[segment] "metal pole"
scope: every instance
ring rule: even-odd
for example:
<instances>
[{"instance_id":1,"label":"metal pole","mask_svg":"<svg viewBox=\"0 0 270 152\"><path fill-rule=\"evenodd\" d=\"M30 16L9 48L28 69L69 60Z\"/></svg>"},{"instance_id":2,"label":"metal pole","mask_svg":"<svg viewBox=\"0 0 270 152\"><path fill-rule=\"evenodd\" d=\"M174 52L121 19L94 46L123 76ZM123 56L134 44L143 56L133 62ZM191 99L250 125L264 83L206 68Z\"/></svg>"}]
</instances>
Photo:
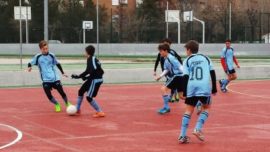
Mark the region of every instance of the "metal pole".
<instances>
[{"instance_id":1,"label":"metal pole","mask_svg":"<svg viewBox=\"0 0 270 152\"><path fill-rule=\"evenodd\" d=\"M48 41L48 36L49 38L48 33L48 0L44 0L44 40Z\"/></svg>"},{"instance_id":2,"label":"metal pole","mask_svg":"<svg viewBox=\"0 0 270 152\"><path fill-rule=\"evenodd\" d=\"M268 43L270 43L270 18L269 20L270 14L268 12L268 30L267 35L268 33L267 37L268 35Z\"/></svg>"},{"instance_id":3,"label":"metal pole","mask_svg":"<svg viewBox=\"0 0 270 152\"><path fill-rule=\"evenodd\" d=\"M21 7L21 0L19 0L20 12L20 67L22 70L22 19L21 18L22 14Z\"/></svg>"},{"instance_id":4,"label":"metal pole","mask_svg":"<svg viewBox=\"0 0 270 152\"><path fill-rule=\"evenodd\" d=\"M181 42L180 37L180 30L181 32L180 24L180 20L179 18L178 25L178 44L182 43Z\"/></svg>"},{"instance_id":5,"label":"metal pole","mask_svg":"<svg viewBox=\"0 0 270 152\"><path fill-rule=\"evenodd\" d=\"M110 30L110 41L112 44L112 33L113 25L112 21L113 23L112 16L112 7L111 10L111 23L110 27L111 25Z\"/></svg>"},{"instance_id":6,"label":"metal pole","mask_svg":"<svg viewBox=\"0 0 270 152\"><path fill-rule=\"evenodd\" d=\"M96 26L97 30L97 51L98 55L97 55L99 58L99 5L98 7L99 3L99 0L97 0L96 8L97 14L97 24L96 22L97 28Z\"/></svg>"},{"instance_id":7,"label":"metal pole","mask_svg":"<svg viewBox=\"0 0 270 152\"><path fill-rule=\"evenodd\" d=\"M167 16L166 21L167 19L166 26L166 38L168 38L168 11L169 7L168 9L169 5L167 0L167 9L166 7L167 12Z\"/></svg>"},{"instance_id":8,"label":"metal pole","mask_svg":"<svg viewBox=\"0 0 270 152\"><path fill-rule=\"evenodd\" d=\"M232 11L232 7L231 0L229 0L229 39L231 39L231 25Z\"/></svg>"},{"instance_id":9,"label":"metal pole","mask_svg":"<svg viewBox=\"0 0 270 152\"><path fill-rule=\"evenodd\" d=\"M205 44L205 22L203 20L202 24L203 32L202 36L203 34L203 44Z\"/></svg>"},{"instance_id":10,"label":"metal pole","mask_svg":"<svg viewBox=\"0 0 270 152\"><path fill-rule=\"evenodd\" d=\"M205 22L196 18L197 17L193 17L194 20L199 21L202 25L202 42L204 45L205 41Z\"/></svg>"},{"instance_id":11,"label":"metal pole","mask_svg":"<svg viewBox=\"0 0 270 152\"><path fill-rule=\"evenodd\" d=\"M28 6L26 6L26 43L29 43L28 28Z\"/></svg>"},{"instance_id":12,"label":"metal pole","mask_svg":"<svg viewBox=\"0 0 270 152\"><path fill-rule=\"evenodd\" d=\"M83 44L85 44L85 29L83 29Z\"/></svg>"}]
</instances>

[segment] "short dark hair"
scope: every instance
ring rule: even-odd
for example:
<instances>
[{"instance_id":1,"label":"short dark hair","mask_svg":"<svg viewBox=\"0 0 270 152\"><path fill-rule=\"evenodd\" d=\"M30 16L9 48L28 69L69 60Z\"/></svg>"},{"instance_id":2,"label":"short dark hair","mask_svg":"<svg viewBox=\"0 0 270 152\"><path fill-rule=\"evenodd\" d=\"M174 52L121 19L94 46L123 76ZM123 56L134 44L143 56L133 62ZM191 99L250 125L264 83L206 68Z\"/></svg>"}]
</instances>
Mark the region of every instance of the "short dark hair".
<instances>
[{"instance_id":1,"label":"short dark hair","mask_svg":"<svg viewBox=\"0 0 270 152\"><path fill-rule=\"evenodd\" d=\"M85 50L86 51L88 55L93 56L94 56L95 52L95 47L91 45L90 45L86 47Z\"/></svg>"},{"instance_id":2,"label":"short dark hair","mask_svg":"<svg viewBox=\"0 0 270 152\"><path fill-rule=\"evenodd\" d=\"M161 40L161 43L168 42L166 43L172 44L172 42L169 38L165 38Z\"/></svg>"},{"instance_id":3,"label":"short dark hair","mask_svg":"<svg viewBox=\"0 0 270 152\"><path fill-rule=\"evenodd\" d=\"M227 42L231 43L231 40L230 39L226 39L225 42L226 43Z\"/></svg>"},{"instance_id":4,"label":"short dark hair","mask_svg":"<svg viewBox=\"0 0 270 152\"><path fill-rule=\"evenodd\" d=\"M43 48L43 47L48 45L47 41L43 40L39 42L39 47L40 49Z\"/></svg>"},{"instance_id":5,"label":"short dark hair","mask_svg":"<svg viewBox=\"0 0 270 152\"><path fill-rule=\"evenodd\" d=\"M187 49L190 49L193 54L194 54L198 53L199 45L199 43L198 42L194 40L191 40L187 42L184 47Z\"/></svg>"},{"instance_id":6,"label":"short dark hair","mask_svg":"<svg viewBox=\"0 0 270 152\"><path fill-rule=\"evenodd\" d=\"M158 46L158 50L164 50L168 52L169 52L170 48L171 47L167 44L161 44Z\"/></svg>"}]
</instances>

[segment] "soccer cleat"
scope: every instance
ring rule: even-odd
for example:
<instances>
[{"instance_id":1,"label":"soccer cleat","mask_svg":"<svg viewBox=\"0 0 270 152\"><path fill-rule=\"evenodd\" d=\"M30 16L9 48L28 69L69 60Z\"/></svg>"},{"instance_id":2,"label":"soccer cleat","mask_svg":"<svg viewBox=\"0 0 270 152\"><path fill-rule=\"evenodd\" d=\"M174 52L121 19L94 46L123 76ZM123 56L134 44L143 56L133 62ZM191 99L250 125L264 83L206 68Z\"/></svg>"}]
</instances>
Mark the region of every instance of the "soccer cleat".
<instances>
[{"instance_id":1,"label":"soccer cleat","mask_svg":"<svg viewBox=\"0 0 270 152\"><path fill-rule=\"evenodd\" d=\"M202 132L203 131L200 131L196 129L193 129L195 130L191 133L196 136L199 140L204 141L204 136Z\"/></svg>"},{"instance_id":2,"label":"soccer cleat","mask_svg":"<svg viewBox=\"0 0 270 152\"><path fill-rule=\"evenodd\" d=\"M65 104L66 107L70 106L71 104L72 106L71 102L67 101Z\"/></svg>"},{"instance_id":3,"label":"soccer cleat","mask_svg":"<svg viewBox=\"0 0 270 152\"><path fill-rule=\"evenodd\" d=\"M180 144L184 144L189 143L189 140L190 138L186 136L185 137L179 136L178 141Z\"/></svg>"},{"instance_id":4,"label":"soccer cleat","mask_svg":"<svg viewBox=\"0 0 270 152\"><path fill-rule=\"evenodd\" d=\"M105 117L105 113L103 112L96 112L93 116L94 118Z\"/></svg>"},{"instance_id":5,"label":"soccer cleat","mask_svg":"<svg viewBox=\"0 0 270 152\"><path fill-rule=\"evenodd\" d=\"M81 114L81 110L79 110L81 109L77 110L76 114L79 115Z\"/></svg>"},{"instance_id":6,"label":"soccer cleat","mask_svg":"<svg viewBox=\"0 0 270 152\"><path fill-rule=\"evenodd\" d=\"M61 112L61 107L59 103L55 104L55 112Z\"/></svg>"},{"instance_id":7,"label":"soccer cleat","mask_svg":"<svg viewBox=\"0 0 270 152\"><path fill-rule=\"evenodd\" d=\"M170 112L170 108L165 108L165 107L161 109L157 112L160 114L162 114L162 115Z\"/></svg>"}]
</instances>

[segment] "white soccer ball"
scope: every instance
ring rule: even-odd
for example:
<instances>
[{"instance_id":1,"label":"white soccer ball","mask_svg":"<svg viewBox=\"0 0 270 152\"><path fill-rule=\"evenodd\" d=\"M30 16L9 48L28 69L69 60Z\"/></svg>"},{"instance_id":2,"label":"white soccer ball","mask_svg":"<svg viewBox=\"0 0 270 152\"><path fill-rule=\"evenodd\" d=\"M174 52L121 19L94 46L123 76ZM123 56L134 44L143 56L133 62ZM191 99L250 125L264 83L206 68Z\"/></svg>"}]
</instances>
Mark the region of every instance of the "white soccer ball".
<instances>
[{"instance_id":1,"label":"white soccer ball","mask_svg":"<svg viewBox=\"0 0 270 152\"><path fill-rule=\"evenodd\" d=\"M77 111L77 110L76 106L73 105L69 105L66 110L66 113L69 115L75 115Z\"/></svg>"}]
</instances>

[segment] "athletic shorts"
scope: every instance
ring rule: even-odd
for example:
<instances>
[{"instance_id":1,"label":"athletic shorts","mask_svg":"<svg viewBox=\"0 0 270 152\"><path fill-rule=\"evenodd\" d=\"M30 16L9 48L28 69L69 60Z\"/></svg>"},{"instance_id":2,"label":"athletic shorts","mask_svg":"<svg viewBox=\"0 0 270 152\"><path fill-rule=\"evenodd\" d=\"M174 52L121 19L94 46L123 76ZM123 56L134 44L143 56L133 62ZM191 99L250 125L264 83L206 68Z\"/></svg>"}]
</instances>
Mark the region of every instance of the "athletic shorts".
<instances>
[{"instance_id":1,"label":"athletic shorts","mask_svg":"<svg viewBox=\"0 0 270 152\"><path fill-rule=\"evenodd\" d=\"M103 79L88 79L81 87L81 88L83 91L87 91L87 96L91 98L96 97L97 94L102 83L103 83Z\"/></svg>"},{"instance_id":2,"label":"athletic shorts","mask_svg":"<svg viewBox=\"0 0 270 152\"><path fill-rule=\"evenodd\" d=\"M52 90L54 87L54 89L58 89L62 87L61 81L59 79L58 81L52 82L43 82L42 84L44 89Z\"/></svg>"},{"instance_id":3,"label":"athletic shorts","mask_svg":"<svg viewBox=\"0 0 270 152\"><path fill-rule=\"evenodd\" d=\"M197 104L199 100L203 105L210 105L211 103L211 96L192 96L194 97L189 97L185 99L185 104L190 105L194 107L197 105Z\"/></svg>"},{"instance_id":4,"label":"athletic shorts","mask_svg":"<svg viewBox=\"0 0 270 152\"><path fill-rule=\"evenodd\" d=\"M173 77L168 79L165 84L166 87L172 90L177 90L179 92L183 92L184 88L183 83L183 77L181 76L175 76Z\"/></svg>"},{"instance_id":5,"label":"athletic shorts","mask_svg":"<svg viewBox=\"0 0 270 152\"><path fill-rule=\"evenodd\" d=\"M233 70L226 70L227 75L228 74L231 74L236 73L235 69L231 69Z\"/></svg>"}]
</instances>

